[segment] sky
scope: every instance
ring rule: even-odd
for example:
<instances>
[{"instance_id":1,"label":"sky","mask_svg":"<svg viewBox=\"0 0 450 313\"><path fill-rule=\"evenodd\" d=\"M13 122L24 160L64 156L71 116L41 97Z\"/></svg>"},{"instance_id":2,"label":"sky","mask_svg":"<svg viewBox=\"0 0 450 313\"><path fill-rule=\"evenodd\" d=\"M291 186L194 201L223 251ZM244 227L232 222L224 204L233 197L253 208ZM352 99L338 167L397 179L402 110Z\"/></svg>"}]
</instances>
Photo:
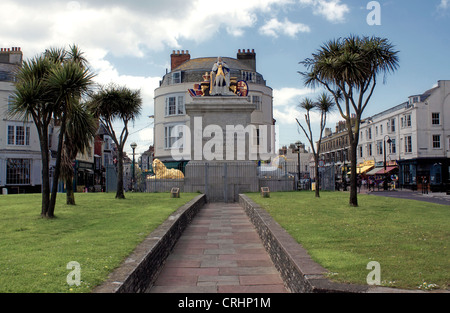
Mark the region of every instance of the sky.
<instances>
[{"instance_id":1,"label":"sky","mask_svg":"<svg viewBox=\"0 0 450 313\"><path fill-rule=\"evenodd\" d=\"M399 52L400 66L396 72L387 76L385 81L380 79L372 99L364 113L365 118L404 102L412 95L420 94L436 85L438 80L450 79L450 0L395 0L377 1L355 0L170 0L105 1L2 0L0 4L0 48L21 47L25 59L31 58L50 47L67 47L75 43L84 51L99 84L114 83L141 90L143 101L142 115L131 128L125 151L131 156L130 143L137 142L137 155L148 149L153 141L152 119L147 118L154 113L153 95L167 69L170 71L170 55L173 50L189 50L191 58L224 56L236 58L238 49L256 49L257 71L264 76L274 95L274 116L279 127L279 146L299 141L308 141L297 125L295 119L303 120L304 114L296 106L306 97L315 98L322 90L312 90L305 87L298 72L306 70L299 62L309 57L328 40L351 35L387 37ZM341 117L336 112L329 117L327 126L333 129ZM314 136L318 140L318 116L314 116Z\"/></svg>"}]
</instances>

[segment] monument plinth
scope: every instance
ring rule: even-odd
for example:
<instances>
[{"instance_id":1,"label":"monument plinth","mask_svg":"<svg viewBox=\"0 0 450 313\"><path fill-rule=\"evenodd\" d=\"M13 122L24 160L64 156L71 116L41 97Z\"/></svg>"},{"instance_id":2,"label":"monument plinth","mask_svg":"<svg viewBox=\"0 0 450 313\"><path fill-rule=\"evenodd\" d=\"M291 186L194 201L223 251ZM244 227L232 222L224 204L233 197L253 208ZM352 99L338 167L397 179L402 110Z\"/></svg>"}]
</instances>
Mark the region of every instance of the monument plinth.
<instances>
[{"instance_id":1,"label":"monument plinth","mask_svg":"<svg viewBox=\"0 0 450 313\"><path fill-rule=\"evenodd\" d=\"M212 97L201 97L191 98L190 102L186 103L186 111L190 118L191 140L191 152L192 160L199 161L247 161L252 159L249 154L253 141L254 131L251 125L251 115L257 106L248 101L248 97L226 96L214 96Z\"/></svg>"}]
</instances>

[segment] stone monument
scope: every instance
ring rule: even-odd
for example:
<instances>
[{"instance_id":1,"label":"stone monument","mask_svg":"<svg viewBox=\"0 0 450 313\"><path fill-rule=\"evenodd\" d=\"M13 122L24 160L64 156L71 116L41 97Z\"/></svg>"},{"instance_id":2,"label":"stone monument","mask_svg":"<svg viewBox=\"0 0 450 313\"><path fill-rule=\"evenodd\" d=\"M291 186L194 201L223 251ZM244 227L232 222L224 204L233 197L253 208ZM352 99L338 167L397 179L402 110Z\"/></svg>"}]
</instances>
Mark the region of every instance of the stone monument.
<instances>
[{"instance_id":1,"label":"stone monument","mask_svg":"<svg viewBox=\"0 0 450 313\"><path fill-rule=\"evenodd\" d=\"M186 167L186 185L191 185L195 191L206 192L210 200L232 202L236 200L238 193L258 190L258 186L256 156L252 150L255 131L251 123L251 114L256 108L255 104L251 103L248 98L248 84L244 81L239 81L235 78L230 76L230 70L224 61L219 56L210 73L205 73L203 82L197 84L190 90L191 98L186 101L186 113L190 116L191 160ZM202 190L206 184L208 191Z\"/></svg>"}]
</instances>

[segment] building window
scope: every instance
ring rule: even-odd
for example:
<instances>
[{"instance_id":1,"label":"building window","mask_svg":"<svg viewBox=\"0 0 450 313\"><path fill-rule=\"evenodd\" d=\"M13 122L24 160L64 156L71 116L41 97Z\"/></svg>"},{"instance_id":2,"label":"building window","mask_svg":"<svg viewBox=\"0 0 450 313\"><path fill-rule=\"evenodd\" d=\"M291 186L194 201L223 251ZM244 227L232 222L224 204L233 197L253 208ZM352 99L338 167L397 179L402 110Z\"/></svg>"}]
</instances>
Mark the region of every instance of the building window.
<instances>
[{"instance_id":1,"label":"building window","mask_svg":"<svg viewBox=\"0 0 450 313\"><path fill-rule=\"evenodd\" d=\"M368 130L368 139L371 140L372 138L372 132L370 127Z\"/></svg>"},{"instance_id":2,"label":"building window","mask_svg":"<svg viewBox=\"0 0 450 313\"><path fill-rule=\"evenodd\" d=\"M10 95L8 97L8 109L9 111L12 110L14 100L14 96Z\"/></svg>"},{"instance_id":3,"label":"building window","mask_svg":"<svg viewBox=\"0 0 450 313\"><path fill-rule=\"evenodd\" d=\"M15 139L15 127L13 126L8 126L8 145L14 145Z\"/></svg>"},{"instance_id":4,"label":"building window","mask_svg":"<svg viewBox=\"0 0 450 313\"><path fill-rule=\"evenodd\" d=\"M439 135L433 135L432 138L433 149L440 149L441 147L441 136Z\"/></svg>"},{"instance_id":5,"label":"building window","mask_svg":"<svg viewBox=\"0 0 450 313\"><path fill-rule=\"evenodd\" d=\"M359 150L360 158L361 158L365 157L363 155L363 147L361 146L359 146Z\"/></svg>"},{"instance_id":6,"label":"building window","mask_svg":"<svg viewBox=\"0 0 450 313\"><path fill-rule=\"evenodd\" d=\"M25 146L29 146L30 144L30 127L22 126L18 126L8 125L7 143L8 145Z\"/></svg>"},{"instance_id":7,"label":"building window","mask_svg":"<svg viewBox=\"0 0 450 313\"><path fill-rule=\"evenodd\" d=\"M410 136L406 136L405 139L405 153L412 153L412 137Z\"/></svg>"},{"instance_id":8,"label":"building window","mask_svg":"<svg viewBox=\"0 0 450 313\"><path fill-rule=\"evenodd\" d=\"M184 125L174 125L170 126L166 126L165 129L165 149L174 149L178 148L180 149L182 148L182 144L180 144L180 140L183 139L183 135L184 131L183 132Z\"/></svg>"},{"instance_id":9,"label":"building window","mask_svg":"<svg viewBox=\"0 0 450 313\"><path fill-rule=\"evenodd\" d=\"M390 130L391 132L395 132L396 128L396 122L395 118L393 119L391 119L390 122Z\"/></svg>"},{"instance_id":10,"label":"building window","mask_svg":"<svg viewBox=\"0 0 450 313\"><path fill-rule=\"evenodd\" d=\"M7 185L30 185L30 178L31 160L17 159L8 159L7 164Z\"/></svg>"},{"instance_id":11,"label":"building window","mask_svg":"<svg viewBox=\"0 0 450 313\"><path fill-rule=\"evenodd\" d=\"M432 125L440 125L440 113L432 113Z\"/></svg>"},{"instance_id":12,"label":"building window","mask_svg":"<svg viewBox=\"0 0 450 313\"><path fill-rule=\"evenodd\" d=\"M377 142L377 153L378 155L382 155L383 153L383 143L384 142L381 141Z\"/></svg>"},{"instance_id":13,"label":"building window","mask_svg":"<svg viewBox=\"0 0 450 313\"><path fill-rule=\"evenodd\" d=\"M368 156L372 156L372 144L368 144Z\"/></svg>"},{"instance_id":14,"label":"building window","mask_svg":"<svg viewBox=\"0 0 450 313\"><path fill-rule=\"evenodd\" d=\"M261 110L261 105L262 103L261 98L262 97L253 95L249 97L251 98L250 99L251 103L256 105L256 110Z\"/></svg>"},{"instance_id":15,"label":"building window","mask_svg":"<svg viewBox=\"0 0 450 313\"><path fill-rule=\"evenodd\" d=\"M16 126L16 144L17 146L21 146L25 145L25 134L24 127L22 126Z\"/></svg>"},{"instance_id":16,"label":"building window","mask_svg":"<svg viewBox=\"0 0 450 313\"><path fill-rule=\"evenodd\" d=\"M396 139L391 139L391 144L389 146L389 153L391 154L395 154L396 152Z\"/></svg>"},{"instance_id":17,"label":"building window","mask_svg":"<svg viewBox=\"0 0 450 313\"><path fill-rule=\"evenodd\" d=\"M166 103L165 114L166 116L181 115L185 115L185 109L184 96L172 96L166 98Z\"/></svg>"},{"instance_id":18,"label":"building window","mask_svg":"<svg viewBox=\"0 0 450 313\"><path fill-rule=\"evenodd\" d=\"M402 128L411 127L412 123L411 120L411 114L408 114L401 118L401 126Z\"/></svg>"},{"instance_id":19,"label":"building window","mask_svg":"<svg viewBox=\"0 0 450 313\"><path fill-rule=\"evenodd\" d=\"M181 79L181 72L176 72L172 73L172 83L175 84L180 84L182 82Z\"/></svg>"}]
</instances>

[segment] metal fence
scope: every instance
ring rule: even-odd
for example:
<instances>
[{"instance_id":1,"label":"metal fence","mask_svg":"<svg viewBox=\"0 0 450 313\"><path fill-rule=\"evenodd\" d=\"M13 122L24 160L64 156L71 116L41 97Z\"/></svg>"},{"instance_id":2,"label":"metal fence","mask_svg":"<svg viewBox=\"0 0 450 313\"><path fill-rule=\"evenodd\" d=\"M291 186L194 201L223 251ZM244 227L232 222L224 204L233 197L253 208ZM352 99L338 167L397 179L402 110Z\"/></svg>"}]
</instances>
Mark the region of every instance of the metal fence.
<instances>
[{"instance_id":1,"label":"metal fence","mask_svg":"<svg viewBox=\"0 0 450 313\"><path fill-rule=\"evenodd\" d=\"M319 168L320 182L320 186L321 190L326 191L335 191L336 189L336 178L335 169L334 165L329 165L331 166L323 167Z\"/></svg>"},{"instance_id":2,"label":"metal fence","mask_svg":"<svg viewBox=\"0 0 450 313\"><path fill-rule=\"evenodd\" d=\"M246 192L259 192L262 187L269 187L270 191L291 191L300 189L310 189L310 182L307 173L302 173L299 181L298 166L294 163L281 163L276 166L261 164L252 161L244 162L214 162L190 161L182 170L184 175L184 179L155 179L155 177L147 177L145 192L170 192L172 188L179 188L181 192L198 192L206 194L208 201L215 202L234 202L238 201L238 194Z\"/></svg>"}]
</instances>

